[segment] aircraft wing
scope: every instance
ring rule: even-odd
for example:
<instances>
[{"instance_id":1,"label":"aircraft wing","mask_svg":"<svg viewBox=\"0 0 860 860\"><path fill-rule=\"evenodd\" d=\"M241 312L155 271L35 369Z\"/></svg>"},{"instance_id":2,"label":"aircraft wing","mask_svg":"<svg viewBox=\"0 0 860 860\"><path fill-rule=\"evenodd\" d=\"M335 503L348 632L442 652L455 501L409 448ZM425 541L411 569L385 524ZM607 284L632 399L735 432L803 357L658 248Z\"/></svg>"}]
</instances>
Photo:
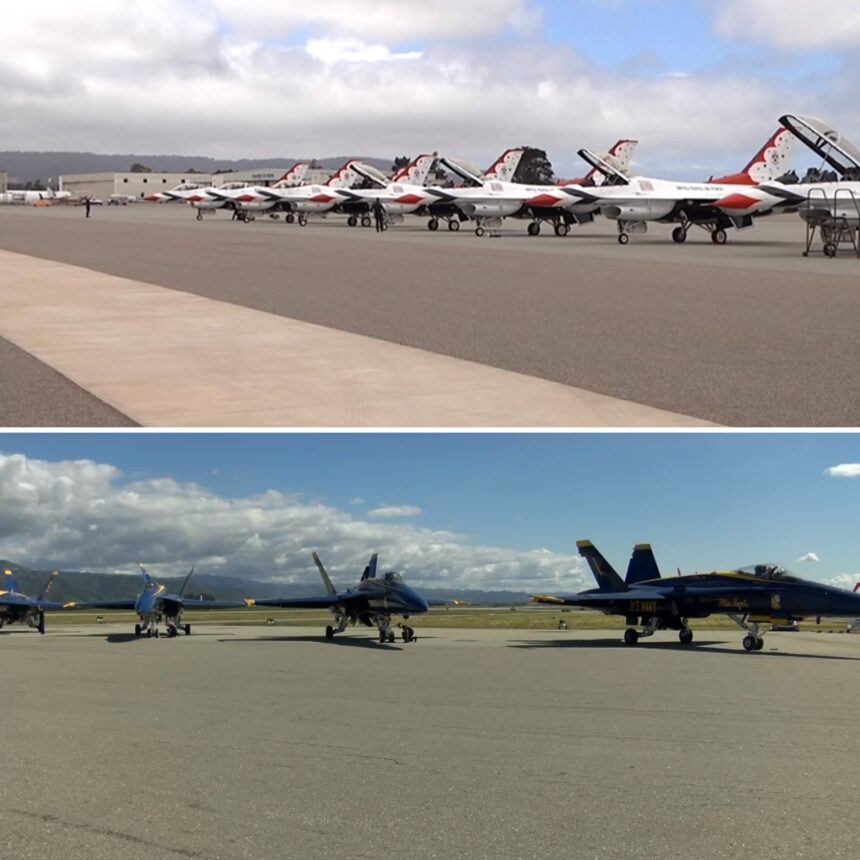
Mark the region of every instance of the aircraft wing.
<instances>
[{"instance_id":1,"label":"aircraft wing","mask_svg":"<svg viewBox=\"0 0 860 860\"><path fill-rule=\"evenodd\" d=\"M8 593L0 595L0 606L31 606L36 605L36 601L24 595L17 593Z\"/></svg>"},{"instance_id":2,"label":"aircraft wing","mask_svg":"<svg viewBox=\"0 0 860 860\"><path fill-rule=\"evenodd\" d=\"M587 606L592 605L604 605L609 602L620 603L631 601L663 601L672 599L670 594L654 589L632 589L622 592L591 592L568 595L531 595L532 602L559 605Z\"/></svg>"},{"instance_id":3,"label":"aircraft wing","mask_svg":"<svg viewBox=\"0 0 860 860\"><path fill-rule=\"evenodd\" d=\"M125 600L85 602L81 603L73 601L63 604L62 608L68 610L105 609L125 610L134 611L136 604L136 599Z\"/></svg>"},{"instance_id":4,"label":"aircraft wing","mask_svg":"<svg viewBox=\"0 0 860 860\"><path fill-rule=\"evenodd\" d=\"M232 601L204 600L193 598L181 598L180 602L185 609L224 609L245 607L249 605L248 600Z\"/></svg>"},{"instance_id":5,"label":"aircraft wing","mask_svg":"<svg viewBox=\"0 0 860 860\"><path fill-rule=\"evenodd\" d=\"M271 598L249 601L248 605L264 606L284 608L313 609L323 609L365 600L365 595L357 593L339 593L308 597L286 598Z\"/></svg>"}]
</instances>

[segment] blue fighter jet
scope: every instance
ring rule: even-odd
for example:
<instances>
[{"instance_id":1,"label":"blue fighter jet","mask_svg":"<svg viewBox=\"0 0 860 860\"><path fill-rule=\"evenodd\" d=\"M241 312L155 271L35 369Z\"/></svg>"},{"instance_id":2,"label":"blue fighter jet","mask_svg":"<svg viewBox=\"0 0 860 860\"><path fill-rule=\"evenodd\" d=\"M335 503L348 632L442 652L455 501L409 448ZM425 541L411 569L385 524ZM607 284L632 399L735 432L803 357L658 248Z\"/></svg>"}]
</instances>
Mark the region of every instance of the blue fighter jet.
<instances>
[{"instance_id":1,"label":"blue fighter jet","mask_svg":"<svg viewBox=\"0 0 860 860\"><path fill-rule=\"evenodd\" d=\"M588 563L598 587L571 595L532 595L534 602L593 608L610 615L623 615L628 625L624 635L625 644L634 645L642 638L666 629L678 631L680 643L689 644L694 638L688 619L708 617L712 614L725 614L744 630L743 647L747 652L762 650L764 627L796 622L806 617L857 617L860 613L860 595L831 585L801 579L776 564L758 564L733 570L661 578L649 545L640 545L634 550L626 580L622 579L591 542L585 540L577 542L579 553Z\"/></svg>"},{"instance_id":2,"label":"blue fighter jet","mask_svg":"<svg viewBox=\"0 0 860 860\"><path fill-rule=\"evenodd\" d=\"M135 636L160 637L160 624L164 620L167 636L172 637L177 636L181 630L186 636L191 634L191 623L183 623L183 609L215 609L234 608L246 605L246 602L226 602L188 598L183 597L184 590L194 571L193 567L183 582L178 594L169 593L166 586L153 579L141 564L141 573L143 577L143 589L134 600L130 599L82 603L71 602L64 605L65 609L86 609L91 608L125 610L133 610L139 619L134 628Z\"/></svg>"},{"instance_id":3,"label":"blue fighter jet","mask_svg":"<svg viewBox=\"0 0 860 860\"><path fill-rule=\"evenodd\" d=\"M55 579L58 575L57 571L52 572L42 589L38 597L32 598L25 595L20 592L11 570L6 569L4 573L3 581L0 585L0 628L7 623L11 624L15 623L26 624L30 627L36 629L41 634L45 634L45 610L62 610L62 604L50 601L46 599Z\"/></svg>"},{"instance_id":4,"label":"blue fighter jet","mask_svg":"<svg viewBox=\"0 0 860 860\"><path fill-rule=\"evenodd\" d=\"M326 593L320 596L293 598L249 600L248 605L266 606L283 608L330 609L334 623L326 626L326 637L330 639L358 621L369 627L377 627L380 643L394 643L395 635L391 628L391 616L397 615L407 618L411 615L425 613L429 607L428 601L416 591L405 584L397 572L386 572L381 577L377 576L377 554L373 554L356 588L338 591L332 583L318 555L314 551L313 558L322 579Z\"/></svg>"}]
</instances>

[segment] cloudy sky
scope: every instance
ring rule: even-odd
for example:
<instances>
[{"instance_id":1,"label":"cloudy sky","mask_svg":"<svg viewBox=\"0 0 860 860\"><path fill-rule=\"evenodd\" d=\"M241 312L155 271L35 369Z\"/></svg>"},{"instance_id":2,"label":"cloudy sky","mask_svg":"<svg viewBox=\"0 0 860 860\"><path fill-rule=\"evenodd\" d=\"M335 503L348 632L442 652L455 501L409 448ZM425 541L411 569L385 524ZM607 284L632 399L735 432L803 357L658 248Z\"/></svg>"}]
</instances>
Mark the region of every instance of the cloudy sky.
<instances>
[{"instance_id":1,"label":"cloudy sky","mask_svg":"<svg viewBox=\"0 0 860 860\"><path fill-rule=\"evenodd\" d=\"M728 568L775 560L809 578L852 586L860 574L860 549L856 526L860 509L860 438L851 434L605 434L599 435L153 434L0 434L0 557L31 567L134 572L139 561L158 574L177 574L193 565L206 572L317 584L309 553L316 548L340 581L347 585L376 550L385 569L400 569L418 586L573 592L592 583L576 555L576 539L591 538L623 575L633 543L651 541L664 574Z\"/></svg>"},{"instance_id":2,"label":"cloudy sky","mask_svg":"<svg viewBox=\"0 0 860 860\"><path fill-rule=\"evenodd\" d=\"M579 173L575 153L581 145L604 151L619 136L641 140L637 166L642 172L690 178L739 169L772 131L780 114L791 111L822 115L848 135L860 139L860 114L853 87L860 58L860 5L854 0L829 0L825 11L808 0L398 0L279 0L31 0L3 6L4 51L0 57L0 149L81 150L104 152L171 153L235 157L366 155L390 156L436 150L486 163L507 146L525 144L546 148L560 175Z\"/></svg>"}]
</instances>

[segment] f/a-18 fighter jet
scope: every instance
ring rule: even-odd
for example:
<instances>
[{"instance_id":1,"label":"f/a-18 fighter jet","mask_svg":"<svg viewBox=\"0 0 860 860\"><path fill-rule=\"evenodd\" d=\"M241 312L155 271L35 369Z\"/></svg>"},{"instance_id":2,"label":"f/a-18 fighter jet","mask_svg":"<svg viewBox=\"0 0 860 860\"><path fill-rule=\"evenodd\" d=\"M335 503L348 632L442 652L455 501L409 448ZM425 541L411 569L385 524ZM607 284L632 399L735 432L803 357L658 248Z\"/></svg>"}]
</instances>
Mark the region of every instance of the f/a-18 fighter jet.
<instances>
[{"instance_id":1,"label":"f/a-18 fighter jet","mask_svg":"<svg viewBox=\"0 0 860 860\"><path fill-rule=\"evenodd\" d=\"M629 625L624 634L624 644L635 645L640 638L653 635L657 630L669 629L678 631L681 644L690 644L694 638L688 620L718 614L726 614L746 632L741 643L746 651L762 650L764 626L801 621L804 617L837 616L857 617L860 613L860 595L837 587L801 579L775 564L758 564L733 570L661 578L649 546L641 544L634 552L627 580L623 580L589 540L577 541L578 549L589 565L599 587L572 595L533 595L534 602L593 608L610 615L623 615ZM654 578L640 578L648 575L649 566Z\"/></svg>"},{"instance_id":2,"label":"f/a-18 fighter jet","mask_svg":"<svg viewBox=\"0 0 860 860\"><path fill-rule=\"evenodd\" d=\"M247 601L248 605L306 609L330 609L334 623L326 626L326 637L331 640L335 634L345 631L347 626L360 622L369 627L377 626L380 643L394 643L395 635L391 628L391 616L397 615L407 618L411 615L425 613L429 607L428 601L413 589L408 587L397 572L386 572L381 577L377 577L377 564L378 554L374 553L364 571L356 588L338 592L318 556L314 551L313 558L322 579L325 590L325 595L309 597L264 599Z\"/></svg>"},{"instance_id":3,"label":"f/a-18 fighter jet","mask_svg":"<svg viewBox=\"0 0 860 860\"><path fill-rule=\"evenodd\" d=\"M235 608L245 606L245 602L227 602L183 597L185 588L194 571L191 569L183 582L178 594L168 593L167 586L156 582L141 565L141 573L143 577L143 587L139 595L134 599L130 599L81 603L74 602L66 603L63 608L68 609L100 609L133 610L140 620L135 625L134 632L136 636L159 637L160 625L164 620L167 636L172 637L177 636L181 630L187 635L191 635L191 624L183 622L183 610L188 609L216 609Z\"/></svg>"},{"instance_id":4,"label":"f/a-18 fighter jet","mask_svg":"<svg viewBox=\"0 0 860 860\"><path fill-rule=\"evenodd\" d=\"M4 573L3 580L0 584L0 629L6 624L21 623L37 630L41 634L45 634L45 610L62 610L62 604L53 602L46 599L55 579L59 575L57 571L52 572L37 598L32 598L20 592L11 570L6 569Z\"/></svg>"}]
</instances>

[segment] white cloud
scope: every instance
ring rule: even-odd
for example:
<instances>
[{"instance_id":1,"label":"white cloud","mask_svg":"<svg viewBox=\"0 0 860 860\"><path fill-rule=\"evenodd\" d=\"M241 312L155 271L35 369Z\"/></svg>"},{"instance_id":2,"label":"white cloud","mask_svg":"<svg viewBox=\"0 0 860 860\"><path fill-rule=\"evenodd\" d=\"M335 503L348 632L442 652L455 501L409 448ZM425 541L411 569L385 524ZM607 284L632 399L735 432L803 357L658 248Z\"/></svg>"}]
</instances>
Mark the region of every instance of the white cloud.
<instances>
[{"instance_id":1,"label":"white cloud","mask_svg":"<svg viewBox=\"0 0 860 860\"><path fill-rule=\"evenodd\" d=\"M843 574L839 574L833 577L829 578L826 582L835 586L849 590L853 590L855 586L860 580L860 573L845 573Z\"/></svg>"},{"instance_id":2,"label":"white cloud","mask_svg":"<svg viewBox=\"0 0 860 860\"><path fill-rule=\"evenodd\" d=\"M361 505L365 503L364 499L360 497L354 497L350 499L349 504L354 506Z\"/></svg>"},{"instance_id":3,"label":"white cloud","mask_svg":"<svg viewBox=\"0 0 860 860\"><path fill-rule=\"evenodd\" d=\"M860 477L860 464L852 463L854 464L842 464L828 468L825 473L830 476L835 477L845 477L847 478Z\"/></svg>"},{"instance_id":4,"label":"white cloud","mask_svg":"<svg viewBox=\"0 0 860 860\"><path fill-rule=\"evenodd\" d=\"M727 38L760 41L782 48L809 50L817 48L836 47L856 48L860 43L860 4L855 0L830 0L825 6L793 0L722 0L716 5L715 26L718 34Z\"/></svg>"},{"instance_id":5,"label":"white cloud","mask_svg":"<svg viewBox=\"0 0 860 860\"><path fill-rule=\"evenodd\" d=\"M393 505L381 505L367 512L369 517L380 518L406 518L420 515L422 511L420 507L409 505L391 506Z\"/></svg>"},{"instance_id":6,"label":"white cloud","mask_svg":"<svg viewBox=\"0 0 860 860\"><path fill-rule=\"evenodd\" d=\"M306 52L315 59L325 64L332 64L342 62L367 62L371 63L393 61L416 60L421 58L422 52L414 51L396 53L391 51L387 46L380 44L369 44L353 39L340 39L324 37L309 40L305 47Z\"/></svg>"},{"instance_id":7,"label":"white cloud","mask_svg":"<svg viewBox=\"0 0 860 860\"><path fill-rule=\"evenodd\" d=\"M821 561L819 557L815 552L811 552L805 554L797 559L797 563L817 562Z\"/></svg>"},{"instance_id":8,"label":"white cloud","mask_svg":"<svg viewBox=\"0 0 860 860\"><path fill-rule=\"evenodd\" d=\"M584 568L576 555L475 544L463 535L402 522L381 522L355 516L340 509L275 490L238 498L218 495L201 486L166 477L129 481L112 465L90 461L53 462L0 453L0 557L31 567L134 572L140 561L155 575L174 575L193 566L200 572L295 582L316 582L310 552L318 549L337 582L346 585L357 579L371 553L378 551L384 569L398 569L416 586L541 591L577 591L586 584Z\"/></svg>"}]
</instances>

